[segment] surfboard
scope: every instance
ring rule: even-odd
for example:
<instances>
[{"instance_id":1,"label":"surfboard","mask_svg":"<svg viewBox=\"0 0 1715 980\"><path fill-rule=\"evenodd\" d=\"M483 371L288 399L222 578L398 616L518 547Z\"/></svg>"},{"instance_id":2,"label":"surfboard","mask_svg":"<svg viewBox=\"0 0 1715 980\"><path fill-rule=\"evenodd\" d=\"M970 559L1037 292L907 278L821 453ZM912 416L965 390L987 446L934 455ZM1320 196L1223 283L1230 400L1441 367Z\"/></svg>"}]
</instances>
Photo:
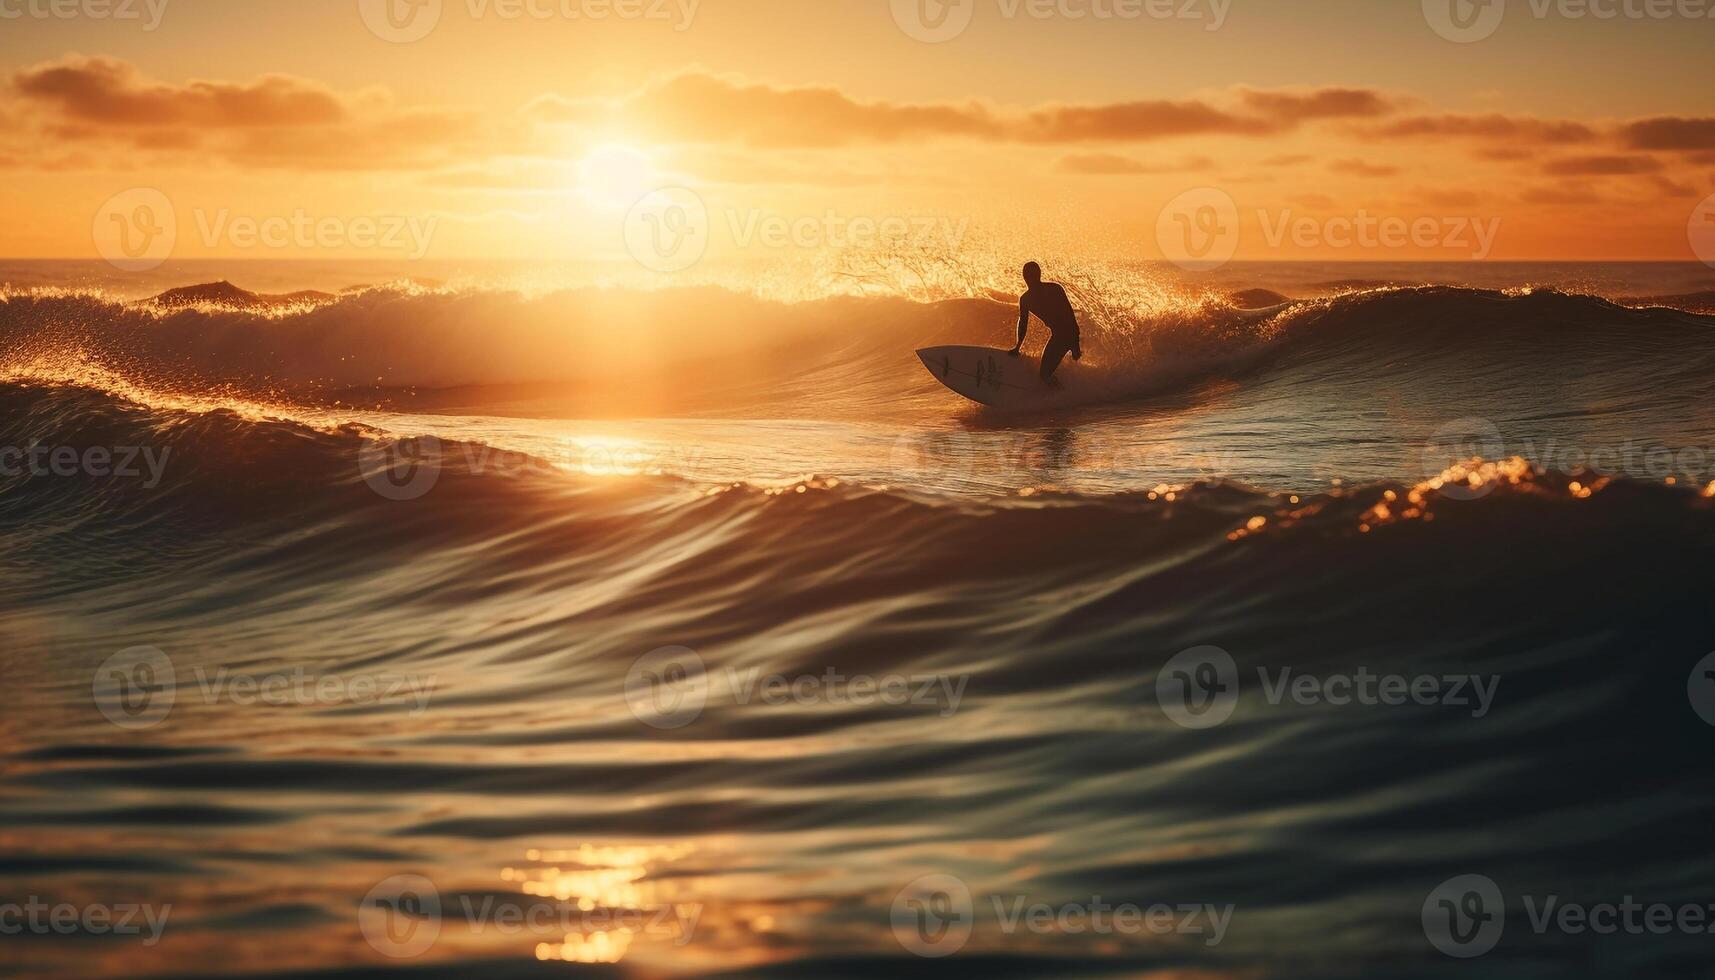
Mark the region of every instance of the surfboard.
<instances>
[{"instance_id":1,"label":"surfboard","mask_svg":"<svg viewBox=\"0 0 1715 980\"><path fill-rule=\"evenodd\" d=\"M1011 357L1006 350L971 346L944 346L919 350L915 352L933 377L950 390L968 399L990 407L1009 408L1050 404L1074 383L1073 361L1068 357L1055 374L1062 387L1056 388L1043 384L1039 377L1040 361L1027 356Z\"/></svg>"}]
</instances>

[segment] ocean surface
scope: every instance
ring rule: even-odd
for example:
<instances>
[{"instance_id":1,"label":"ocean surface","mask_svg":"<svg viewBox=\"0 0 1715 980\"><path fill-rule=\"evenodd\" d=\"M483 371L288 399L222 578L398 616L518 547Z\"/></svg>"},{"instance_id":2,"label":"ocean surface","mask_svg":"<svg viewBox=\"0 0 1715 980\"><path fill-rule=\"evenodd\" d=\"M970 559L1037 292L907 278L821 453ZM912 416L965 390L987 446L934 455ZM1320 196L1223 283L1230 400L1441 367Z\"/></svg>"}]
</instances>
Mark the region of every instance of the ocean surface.
<instances>
[{"instance_id":1,"label":"ocean surface","mask_svg":"<svg viewBox=\"0 0 1715 980\"><path fill-rule=\"evenodd\" d=\"M944 342L1010 346L1017 299L1003 270L829 281L710 269L695 282L639 283L620 270L418 264L177 262L138 276L88 262L1 262L0 343L0 892L47 907L131 909L141 935L92 924L0 937L0 976L535 977L1668 977L1715 970L1715 765L1715 602L1715 271L1696 264L1243 264L1198 277L1151 265L1058 266L1086 326L1081 381L1048 410L1006 415L963 402L924 373L912 351ZM1680 926L1598 929L1537 912L1663 906Z\"/></svg>"}]
</instances>

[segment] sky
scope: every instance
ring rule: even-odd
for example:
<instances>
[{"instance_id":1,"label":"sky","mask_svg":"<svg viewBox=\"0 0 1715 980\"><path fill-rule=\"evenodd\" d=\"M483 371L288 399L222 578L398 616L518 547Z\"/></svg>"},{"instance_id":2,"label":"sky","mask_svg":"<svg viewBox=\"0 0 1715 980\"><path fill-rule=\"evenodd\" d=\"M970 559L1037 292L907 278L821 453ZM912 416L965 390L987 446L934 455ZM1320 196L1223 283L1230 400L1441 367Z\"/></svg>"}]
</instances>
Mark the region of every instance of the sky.
<instances>
[{"instance_id":1,"label":"sky","mask_svg":"<svg viewBox=\"0 0 1715 980\"><path fill-rule=\"evenodd\" d=\"M1715 209L1715 104L1708 87L1714 0L834 0L0 0L0 165L9 220L0 229L0 256L77 258L138 250L143 232L170 231L172 257L621 259L694 219L701 249L742 254L887 242L955 249L984 242L1042 239L1114 257L1197 261L1218 231L1217 259L1696 259L1697 226Z\"/></svg>"}]
</instances>

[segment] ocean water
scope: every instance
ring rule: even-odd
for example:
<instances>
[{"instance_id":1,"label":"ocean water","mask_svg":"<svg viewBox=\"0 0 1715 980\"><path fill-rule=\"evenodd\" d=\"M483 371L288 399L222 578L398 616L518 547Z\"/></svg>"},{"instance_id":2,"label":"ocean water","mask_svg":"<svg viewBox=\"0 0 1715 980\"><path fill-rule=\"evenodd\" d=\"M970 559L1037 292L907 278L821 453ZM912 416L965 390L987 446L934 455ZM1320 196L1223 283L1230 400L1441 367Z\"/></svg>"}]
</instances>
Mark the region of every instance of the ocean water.
<instances>
[{"instance_id":1,"label":"ocean water","mask_svg":"<svg viewBox=\"0 0 1715 980\"><path fill-rule=\"evenodd\" d=\"M911 352L938 343L1010 344L1015 300L993 270L859 287L715 270L693 285L634 282L612 269L271 263L178 263L137 278L81 263L0 263L0 663L0 882L46 907L135 909L141 935L84 925L3 937L5 976L282 976L1660 977L1711 970L1715 609L1715 273L1700 265L1232 265L1209 278L1117 264L1066 276L1085 321L1089 388L1030 415L985 411L938 387ZM1587 911L1634 903L1702 924L1597 930L1537 913L1547 901Z\"/></svg>"}]
</instances>

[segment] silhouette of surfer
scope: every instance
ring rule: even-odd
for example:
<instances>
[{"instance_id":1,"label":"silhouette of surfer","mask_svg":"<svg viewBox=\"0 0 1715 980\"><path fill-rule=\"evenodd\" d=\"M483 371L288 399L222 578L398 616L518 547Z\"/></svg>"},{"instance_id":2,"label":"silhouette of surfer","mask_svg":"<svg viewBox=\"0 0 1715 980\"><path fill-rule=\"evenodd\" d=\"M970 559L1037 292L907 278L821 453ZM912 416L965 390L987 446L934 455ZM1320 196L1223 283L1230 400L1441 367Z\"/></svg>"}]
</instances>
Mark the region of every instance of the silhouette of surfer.
<instances>
[{"instance_id":1,"label":"silhouette of surfer","mask_svg":"<svg viewBox=\"0 0 1715 980\"><path fill-rule=\"evenodd\" d=\"M1028 331L1030 315L1034 314L1052 333L1044 350L1039 375L1044 383L1057 388L1060 383L1053 377L1068 352L1075 361L1081 361L1082 355L1079 324L1064 288L1056 283L1043 281L1040 265L1033 261L1024 266L1023 275L1029 289L1021 297L1017 345L1007 353L1018 357Z\"/></svg>"}]
</instances>

